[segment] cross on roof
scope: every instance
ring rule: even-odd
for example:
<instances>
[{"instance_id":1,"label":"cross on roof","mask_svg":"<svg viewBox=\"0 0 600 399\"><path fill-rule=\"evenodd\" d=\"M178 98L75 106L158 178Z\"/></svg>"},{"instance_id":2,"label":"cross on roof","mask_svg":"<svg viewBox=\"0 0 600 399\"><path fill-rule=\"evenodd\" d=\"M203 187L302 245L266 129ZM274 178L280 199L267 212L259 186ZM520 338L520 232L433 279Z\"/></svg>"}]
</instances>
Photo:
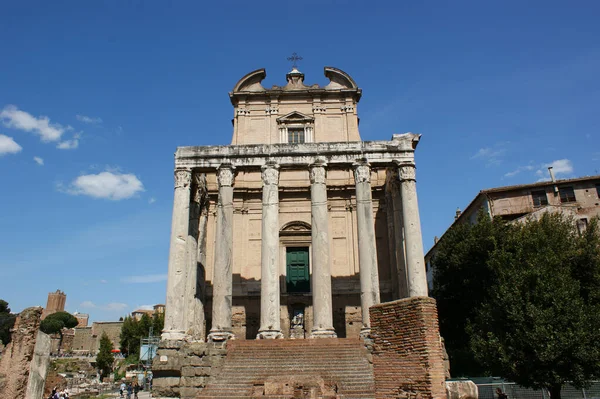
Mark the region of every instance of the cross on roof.
<instances>
[{"instance_id":1,"label":"cross on roof","mask_svg":"<svg viewBox=\"0 0 600 399\"><path fill-rule=\"evenodd\" d=\"M293 52L291 56L286 58L288 59L287 60L292 62L293 64L292 66L294 69L297 68L297 61L299 61L303 59L300 55L299 57L296 52Z\"/></svg>"}]
</instances>

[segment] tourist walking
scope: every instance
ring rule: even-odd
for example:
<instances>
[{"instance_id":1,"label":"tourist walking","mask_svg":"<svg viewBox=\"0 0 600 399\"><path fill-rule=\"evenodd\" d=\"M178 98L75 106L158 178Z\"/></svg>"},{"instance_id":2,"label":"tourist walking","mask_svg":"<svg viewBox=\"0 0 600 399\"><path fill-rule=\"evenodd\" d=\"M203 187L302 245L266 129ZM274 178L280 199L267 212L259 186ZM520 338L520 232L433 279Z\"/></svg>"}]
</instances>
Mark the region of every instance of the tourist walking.
<instances>
[{"instance_id":1,"label":"tourist walking","mask_svg":"<svg viewBox=\"0 0 600 399\"><path fill-rule=\"evenodd\" d=\"M132 394L133 390L132 384L130 382L127 387L127 399L131 399Z\"/></svg>"}]
</instances>

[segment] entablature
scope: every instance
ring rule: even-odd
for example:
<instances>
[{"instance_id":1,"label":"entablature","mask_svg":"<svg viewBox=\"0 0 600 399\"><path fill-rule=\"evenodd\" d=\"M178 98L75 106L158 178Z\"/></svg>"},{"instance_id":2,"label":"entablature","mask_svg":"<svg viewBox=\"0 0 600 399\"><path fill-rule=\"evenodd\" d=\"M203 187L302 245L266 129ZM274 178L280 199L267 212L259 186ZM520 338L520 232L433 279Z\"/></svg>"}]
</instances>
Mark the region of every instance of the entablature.
<instances>
[{"instance_id":1,"label":"entablature","mask_svg":"<svg viewBox=\"0 0 600 399\"><path fill-rule=\"evenodd\" d=\"M296 168L309 165L319 160L332 164L352 164L358 159L365 159L374 166L387 165L394 161L407 162L414 162L414 151L420 139L420 134L406 133L393 136L391 141L326 142L294 144L265 144L243 145L178 147L175 156L175 168L216 168L223 164L231 164L234 168L259 167L269 162L274 162L284 168Z\"/></svg>"}]
</instances>

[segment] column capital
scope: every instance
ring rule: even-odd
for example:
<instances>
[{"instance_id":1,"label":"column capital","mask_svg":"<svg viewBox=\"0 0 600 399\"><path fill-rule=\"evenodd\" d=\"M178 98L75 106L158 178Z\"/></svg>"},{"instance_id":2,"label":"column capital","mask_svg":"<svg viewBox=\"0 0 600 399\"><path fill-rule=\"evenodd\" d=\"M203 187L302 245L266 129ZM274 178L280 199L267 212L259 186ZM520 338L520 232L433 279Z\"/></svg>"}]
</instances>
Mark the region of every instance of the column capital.
<instances>
[{"instance_id":1,"label":"column capital","mask_svg":"<svg viewBox=\"0 0 600 399\"><path fill-rule=\"evenodd\" d=\"M365 182L370 183L370 171L371 173L370 164L365 160L361 160L353 163L355 183L363 183Z\"/></svg>"},{"instance_id":2,"label":"column capital","mask_svg":"<svg viewBox=\"0 0 600 399\"><path fill-rule=\"evenodd\" d=\"M179 168L175 170L174 174L175 184L174 183L175 188L189 187L191 180L192 173L191 169Z\"/></svg>"},{"instance_id":3,"label":"column capital","mask_svg":"<svg viewBox=\"0 0 600 399\"><path fill-rule=\"evenodd\" d=\"M279 165L274 163L267 163L261 167L262 175L263 185L278 185L279 179Z\"/></svg>"},{"instance_id":4,"label":"column capital","mask_svg":"<svg viewBox=\"0 0 600 399\"><path fill-rule=\"evenodd\" d=\"M411 181L416 181L416 165L412 162L405 162L393 161L397 165L398 171L398 177L401 182L406 181L413 180Z\"/></svg>"},{"instance_id":5,"label":"column capital","mask_svg":"<svg viewBox=\"0 0 600 399\"><path fill-rule=\"evenodd\" d=\"M235 169L233 165L224 163L219 166L217 170L217 178L219 187L225 186L229 187L233 186L235 174Z\"/></svg>"},{"instance_id":6,"label":"column capital","mask_svg":"<svg viewBox=\"0 0 600 399\"><path fill-rule=\"evenodd\" d=\"M321 160L318 160L314 163L309 165L310 173L310 180L311 184L326 184L327 173L326 169L327 163Z\"/></svg>"}]
</instances>

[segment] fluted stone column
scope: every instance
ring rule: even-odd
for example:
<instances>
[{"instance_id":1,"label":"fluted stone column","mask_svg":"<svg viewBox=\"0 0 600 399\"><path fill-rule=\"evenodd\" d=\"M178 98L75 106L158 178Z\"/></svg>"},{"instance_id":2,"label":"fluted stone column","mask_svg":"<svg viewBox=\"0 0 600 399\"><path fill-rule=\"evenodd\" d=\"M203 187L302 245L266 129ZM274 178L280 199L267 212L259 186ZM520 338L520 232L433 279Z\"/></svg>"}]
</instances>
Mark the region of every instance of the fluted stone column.
<instances>
[{"instance_id":1,"label":"fluted stone column","mask_svg":"<svg viewBox=\"0 0 600 399\"><path fill-rule=\"evenodd\" d=\"M212 326L208 339L210 341L223 341L234 337L232 330L232 274L233 214L233 196L234 168L228 164L222 164L217 171L218 183L218 197L215 239L215 254L213 280L213 297Z\"/></svg>"},{"instance_id":2,"label":"fluted stone column","mask_svg":"<svg viewBox=\"0 0 600 399\"><path fill-rule=\"evenodd\" d=\"M402 201L402 214L404 229L404 236L406 256L408 291L409 297L422 296L427 296L428 292L421 230L416 188L416 176L414 163L406 162L398 162L398 174L400 182L400 189Z\"/></svg>"},{"instance_id":3,"label":"fluted stone column","mask_svg":"<svg viewBox=\"0 0 600 399\"><path fill-rule=\"evenodd\" d=\"M257 339L278 339L283 338L280 325L280 298L279 275L279 197L278 193L279 171L279 166L275 164L267 164L262 167L263 192L262 201L261 266L261 304L260 327Z\"/></svg>"},{"instance_id":4,"label":"fluted stone column","mask_svg":"<svg viewBox=\"0 0 600 399\"><path fill-rule=\"evenodd\" d=\"M188 169L175 169L175 187L170 246L168 270L167 292L164 327L161 338L165 340L181 340L186 338L186 308L185 304L187 253L186 249L189 230L189 219L191 179L192 172Z\"/></svg>"},{"instance_id":5,"label":"fluted stone column","mask_svg":"<svg viewBox=\"0 0 600 399\"><path fill-rule=\"evenodd\" d=\"M388 180L391 202L391 209L393 221L394 236L395 264L397 279L399 298L406 298L409 296L406 258L406 250L404 238L405 234L404 229L404 224L402 214L402 202L400 184L397 167L390 170L391 175Z\"/></svg>"},{"instance_id":6,"label":"fluted stone column","mask_svg":"<svg viewBox=\"0 0 600 399\"><path fill-rule=\"evenodd\" d=\"M206 194L206 178L205 174L194 173L192 177L192 192L190 206L190 217L188 238L186 242L186 271L186 296L185 300L186 312L186 334L190 336L192 340L199 340L203 341L205 337L204 324L204 304L202 296L200 279L204 279L203 273L199 272L199 248L200 230L205 228L205 222L201 227L200 222L202 209L205 208Z\"/></svg>"},{"instance_id":7,"label":"fluted stone column","mask_svg":"<svg viewBox=\"0 0 600 399\"><path fill-rule=\"evenodd\" d=\"M313 326L310 337L314 338L327 337L336 337L335 331L333 327L332 302L331 277L329 248L330 248L328 228L327 190L326 183L326 163L318 161L310 165L311 197L311 216L312 226L311 230L312 240L312 273L311 280L313 303Z\"/></svg>"},{"instance_id":8,"label":"fluted stone column","mask_svg":"<svg viewBox=\"0 0 600 399\"><path fill-rule=\"evenodd\" d=\"M363 161L354 164L354 174L356 191L358 239L359 267L361 292L362 327L360 334L363 338L370 334L370 327L369 308L374 305L380 303L379 281L375 232L370 177L370 165Z\"/></svg>"}]
</instances>

